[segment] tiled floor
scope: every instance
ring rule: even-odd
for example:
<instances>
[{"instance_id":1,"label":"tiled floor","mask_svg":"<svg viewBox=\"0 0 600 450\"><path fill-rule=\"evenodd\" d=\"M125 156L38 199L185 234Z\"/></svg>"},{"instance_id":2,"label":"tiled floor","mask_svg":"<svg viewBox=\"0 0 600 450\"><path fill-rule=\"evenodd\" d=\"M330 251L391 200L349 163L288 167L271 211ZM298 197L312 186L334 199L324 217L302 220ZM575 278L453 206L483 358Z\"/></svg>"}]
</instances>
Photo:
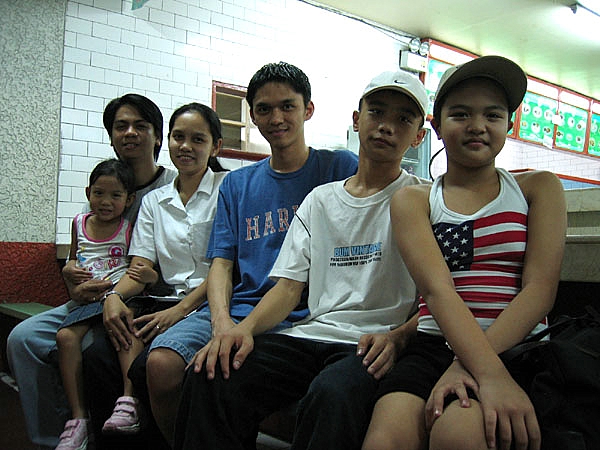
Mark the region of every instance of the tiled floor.
<instances>
[{"instance_id":1,"label":"tiled floor","mask_svg":"<svg viewBox=\"0 0 600 450\"><path fill-rule=\"evenodd\" d=\"M276 439L270 436L260 433L257 440L257 450L286 450L290 448L290 445L287 443Z\"/></svg>"},{"instance_id":2,"label":"tiled floor","mask_svg":"<svg viewBox=\"0 0 600 450\"><path fill-rule=\"evenodd\" d=\"M23 413L20 404L18 394L15 389L8 384L11 380L8 376L0 371L0 378L4 378L0 383L0 450L37 450L36 446L31 443L26 435ZM280 450L289 449L289 444L273 438L267 435L261 434L257 441L257 450Z\"/></svg>"}]
</instances>

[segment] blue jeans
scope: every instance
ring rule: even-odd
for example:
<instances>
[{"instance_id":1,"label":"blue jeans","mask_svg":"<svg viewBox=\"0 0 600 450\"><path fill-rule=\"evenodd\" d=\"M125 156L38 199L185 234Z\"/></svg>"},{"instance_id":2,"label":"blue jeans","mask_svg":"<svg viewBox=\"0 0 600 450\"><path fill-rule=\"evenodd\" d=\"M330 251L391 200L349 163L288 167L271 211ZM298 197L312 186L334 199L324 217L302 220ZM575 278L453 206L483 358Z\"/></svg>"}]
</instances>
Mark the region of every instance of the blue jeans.
<instances>
[{"instance_id":1,"label":"blue jeans","mask_svg":"<svg viewBox=\"0 0 600 450\"><path fill-rule=\"evenodd\" d=\"M69 311L77 305L74 301L65 304L27 319L16 326L9 335L7 342L7 354L11 371L19 387L19 394L25 417L26 426L29 437L34 444L55 448L58 444L59 437L63 430L65 422L72 417L66 400L56 359L52 357L56 350L56 333ZM91 344L91 336L87 334L81 346L84 348Z\"/></svg>"},{"instance_id":2,"label":"blue jeans","mask_svg":"<svg viewBox=\"0 0 600 450\"><path fill-rule=\"evenodd\" d=\"M373 406L373 397L378 384L362 364L362 358L356 356L356 345L320 342L276 334L266 334L255 338L254 349L240 369L231 372L229 380L224 380L219 369L214 380L207 381L205 370L198 374L187 370L175 432L175 449L248 449L255 445L254 437L259 423L270 414L300 399L292 449L330 449L351 450L360 448L369 423Z\"/></svg>"}]
</instances>

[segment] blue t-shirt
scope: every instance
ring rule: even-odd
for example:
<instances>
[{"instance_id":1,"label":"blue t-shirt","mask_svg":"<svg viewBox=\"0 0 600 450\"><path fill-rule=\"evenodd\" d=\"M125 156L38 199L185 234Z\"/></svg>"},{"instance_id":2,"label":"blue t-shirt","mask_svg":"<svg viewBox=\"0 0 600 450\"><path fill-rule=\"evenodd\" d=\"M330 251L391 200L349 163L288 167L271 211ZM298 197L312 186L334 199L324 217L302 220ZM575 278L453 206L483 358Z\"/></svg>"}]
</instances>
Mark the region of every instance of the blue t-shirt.
<instances>
[{"instance_id":1,"label":"blue t-shirt","mask_svg":"<svg viewBox=\"0 0 600 450\"><path fill-rule=\"evenodd\" d=\"M262 297L274 284L268 275L274 263L296 210L305 197L314 187L328 182L346 179L356 173L358 162L358 156L347 150L315 150L310 148L310 155L302 168L292 173L278 173L269 166L270 158L229 173L221 183L217 208L207 252L207 258L223 258L234 262L234 283L230 309L231 316L241 319L247 316ZM287 319L297 321L308 314L304 300Z\"/></svg>"}]
</instances>

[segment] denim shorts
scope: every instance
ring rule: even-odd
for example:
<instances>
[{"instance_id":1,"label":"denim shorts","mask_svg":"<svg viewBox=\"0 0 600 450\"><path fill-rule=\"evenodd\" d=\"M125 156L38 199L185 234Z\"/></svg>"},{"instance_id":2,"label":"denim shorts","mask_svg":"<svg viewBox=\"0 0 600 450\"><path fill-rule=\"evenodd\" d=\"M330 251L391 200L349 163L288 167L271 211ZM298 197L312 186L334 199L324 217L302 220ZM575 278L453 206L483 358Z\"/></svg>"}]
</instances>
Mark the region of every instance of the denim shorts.
<instances>
[{"instance_id":1,"label":"denim shorts","mask_svg":"<svg viewBox=\"0 0 600 450\"><path fill-rule=\"evenodd\" d=\"M91 324L95 321L101 321L103 313L103 302L97 301L92 303L79 305L69 309L67 316L59 327L59 329L78 324L87 320ZM163 310L175 305L179 301L157 301L155 297L137 296L133 296L124 302L134 313L135 317Z\"/></svg>"},{"instance_id":2,"label":"denim shorts","mask_svg":"<svg viewBox=\"0 0 600 450\"><path fill-rule=\"evenodd\" d=\"M175 324L162 333L155 337L150 346L150 352L156 348L167 348L176 352L183 358L186 364L190 362L196 352L209 342L212 336L211 315L207 306L192 313L188 316Z\"/></svg>"},{"instance_id":3,"label":"denim shorts","mask_svg":"<svg viewBox=\"0 0 600 450\"><path fill-rule=\"evenodd\" d=\"M174 351L180 355L188 365L196 352L206 345L212 337L212 332L211 317L209 307L205 305L182 320L178 322L161 334L155 337L150 346L149 351L159 348L167 348ZM290 322L284 321L266 333L273 333L290 326ZM243 318L231 317L235 323L239 323Z\"/></svg>"}]
</instances>

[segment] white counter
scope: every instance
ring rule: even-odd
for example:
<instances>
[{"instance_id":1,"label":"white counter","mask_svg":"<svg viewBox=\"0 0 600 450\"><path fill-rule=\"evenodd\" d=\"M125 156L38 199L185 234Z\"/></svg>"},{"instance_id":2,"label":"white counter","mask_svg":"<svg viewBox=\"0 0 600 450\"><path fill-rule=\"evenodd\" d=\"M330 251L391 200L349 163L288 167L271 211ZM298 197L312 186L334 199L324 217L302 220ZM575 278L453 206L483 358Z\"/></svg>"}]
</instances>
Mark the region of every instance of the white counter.
<instances>
[{"instance_id":1,"label":"white counter","mask_svg":"<svg viewBox=\"0 0 600 450\"><path fill-rule=\"evenodd\" d=\"M600 282L600 235L568 235L566 239L566 245L561 270L561 281L567 281L592 282Z\"/></svg>"}]
</instances>

